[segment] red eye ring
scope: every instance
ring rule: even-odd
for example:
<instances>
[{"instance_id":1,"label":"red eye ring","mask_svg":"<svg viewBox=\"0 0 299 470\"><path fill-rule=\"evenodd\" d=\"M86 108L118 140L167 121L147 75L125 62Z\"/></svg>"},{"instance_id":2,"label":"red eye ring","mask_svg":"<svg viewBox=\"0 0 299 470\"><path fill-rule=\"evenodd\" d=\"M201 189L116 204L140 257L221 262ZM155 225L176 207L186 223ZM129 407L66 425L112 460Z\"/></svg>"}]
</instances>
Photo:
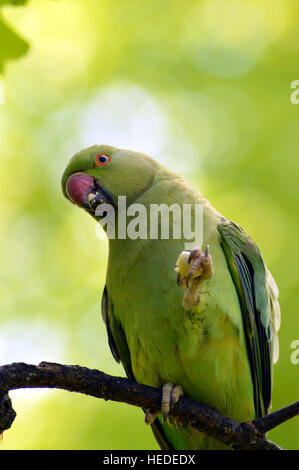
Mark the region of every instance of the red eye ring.
<instances>
[{"instance_id":1,"label":"red eye ring","mask_svg":"<svg viewBox=\"0 0 299 470\"><path fill-rule=\"evenodd\" d=\"M100 154L97 155L95 159L95 164L98 166L103 166L110 162L111 160L111 159L109 155L100 153Z\"/></svg>"}]
</instances>

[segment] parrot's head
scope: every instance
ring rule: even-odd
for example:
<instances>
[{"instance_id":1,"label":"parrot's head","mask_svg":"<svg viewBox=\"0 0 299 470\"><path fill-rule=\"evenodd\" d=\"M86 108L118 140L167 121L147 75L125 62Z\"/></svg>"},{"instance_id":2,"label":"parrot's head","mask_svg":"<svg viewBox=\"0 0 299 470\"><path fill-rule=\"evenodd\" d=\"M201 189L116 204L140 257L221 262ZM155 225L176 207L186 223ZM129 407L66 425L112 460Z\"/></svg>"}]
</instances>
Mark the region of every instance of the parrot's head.
<instances>
[{"instance_id":1,"label":"parrot's head","mask_svg":"<svg viewBox=\"0 0 299 470\"><path fill-rule=\"evenodd\" d=\"M82 150L73 156L62 177L62 187L64 195L72 202L87 211L93 216L95 216L95 210L98 205L103 203L112 204L117 210L118 196L126 196L128 203L133 203L152 183L159 165L155 160L144 154L128 150L124 150L105 145L94 145Z\"/></svg>"}]
</instances>

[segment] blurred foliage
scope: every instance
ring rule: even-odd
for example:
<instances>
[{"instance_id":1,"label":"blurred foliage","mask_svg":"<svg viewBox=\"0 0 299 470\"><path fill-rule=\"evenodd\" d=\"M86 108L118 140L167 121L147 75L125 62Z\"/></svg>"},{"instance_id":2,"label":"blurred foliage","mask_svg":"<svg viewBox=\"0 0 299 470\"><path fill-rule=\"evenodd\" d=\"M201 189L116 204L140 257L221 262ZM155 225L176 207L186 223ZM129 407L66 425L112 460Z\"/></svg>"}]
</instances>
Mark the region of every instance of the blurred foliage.
<instances>
[{"instance_id":1,"label":"blurred foliage","mask_svg":"<svg viewBox=\"0 0 299 470\"><path fill-rule=\"evenodd\" d=\"M0 54L0 74L3 69L3 67L6 61L9 60L18 58L25 54L28 50L28 43L17 34L4 20L0 15L0 37L1 41ZM27 0L0 0L0 6L5 5L22 6L27 3Z\"/></svg>"},{"instance_id":2,"label":"blurred foliage","mask_svg":"<svg viewBox=\"0 0 299 470\"><path fill-rule=\"evenodd\" d=\"M5 105L0 105L0 208L1 269L0 274L0 363L16 361L37 362L45 360L84 365L101 369L112 374L123 374L122 368L113 361L107 344L105 329L100 318L100 292L104 285L107 256L107 242L96 238L94 222L62 198L60 178L70 156L82 147L96 143L106 143L149 153L170 168L182 174L206 196L219 211L245 228L257 242L279 286L282 315L280 338L280 359L275 368L273 408L277 409L298 399L299 366L291 363L291 342L299 338L299 321L297 311L299 283L298 216L299 193L298 188L299 161L298 152L299 107L290 103L291 81L299 79L298 42L298 1L291 0L232 0L149 1L67 0L58 1L31 0L25 8L13 8L2 0L0 31L0 68L7 59L21 57L28 48L23 35L30 44L30 51L21 60L8 62L4 71ZM18 416L13 428L4 435L3 449L118 449L157 448L150 431L143 423L142 412L129 406L109 403L60 391L37 391L11 392ZM298 417L270 433L270 438L288 449L299 449ZM20 33L16 34L7 24L12 24Z\"/></svg>"}]
</instances>

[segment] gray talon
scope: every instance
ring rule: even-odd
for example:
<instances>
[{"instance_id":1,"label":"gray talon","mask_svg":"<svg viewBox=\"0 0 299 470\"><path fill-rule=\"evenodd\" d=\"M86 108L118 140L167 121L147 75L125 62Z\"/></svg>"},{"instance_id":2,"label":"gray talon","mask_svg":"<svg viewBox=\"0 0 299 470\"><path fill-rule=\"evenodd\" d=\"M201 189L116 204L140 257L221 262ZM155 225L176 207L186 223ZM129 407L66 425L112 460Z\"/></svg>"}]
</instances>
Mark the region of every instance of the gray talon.
<instances>
[{"instance_id":1,"label":"gray talon","mask_svg":"<svg viewBox=\"0 0 299 470\"><path fill-rule=\"evenodd\" d=\"M178 401L183 394L183 389L180 385L176 385L176 386L172 383L166 383L162 388L162 404L163 422L165 422L167 418L170 411L173 407Z\"/></svg>"},{"instance_id":2,"label":"gray talon","mask_svg":"<svg viewBox=\"0 0 299 470\"><path fill-rule=\"evenodd\" d=\"M207 244L205 252L205 257L208 257L209 255L209 244Z\"/></svg>"}]
</instances>

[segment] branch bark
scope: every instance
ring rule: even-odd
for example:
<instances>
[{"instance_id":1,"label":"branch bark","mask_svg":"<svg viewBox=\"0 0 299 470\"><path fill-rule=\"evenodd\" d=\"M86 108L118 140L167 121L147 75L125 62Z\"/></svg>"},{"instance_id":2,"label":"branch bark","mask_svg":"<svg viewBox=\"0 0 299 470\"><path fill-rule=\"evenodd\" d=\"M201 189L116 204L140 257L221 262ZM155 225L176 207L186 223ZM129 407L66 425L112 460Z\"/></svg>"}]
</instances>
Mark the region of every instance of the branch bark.
<instances>
[{"instance_id":1,"label":"branch bark","mask_svg":"<svg viewBox=\"0 0 299 470\"><path fill-rule=\"evenodd\" d=\"M135 382L126 378L110 376L100 371L75 365L63 365L54 363L42 362L38 366L21 363L14 363L0 367L0 432L10 428L16 416L7 393L11 390L23 388L56 388L104 399L125 403L146 409L150 409L154 412L161 410L161 390ZM172 409L169 415L181 423L190 426L215 438L234 449L251 450L282 450L279 446L267 439L265 435L268 431L299 414L299 401L259 419L246 423L240 423L219 413L217 409L206 405L197 403L185 397L181 397L177 404Z\"/></svg>"}]
</instances>

